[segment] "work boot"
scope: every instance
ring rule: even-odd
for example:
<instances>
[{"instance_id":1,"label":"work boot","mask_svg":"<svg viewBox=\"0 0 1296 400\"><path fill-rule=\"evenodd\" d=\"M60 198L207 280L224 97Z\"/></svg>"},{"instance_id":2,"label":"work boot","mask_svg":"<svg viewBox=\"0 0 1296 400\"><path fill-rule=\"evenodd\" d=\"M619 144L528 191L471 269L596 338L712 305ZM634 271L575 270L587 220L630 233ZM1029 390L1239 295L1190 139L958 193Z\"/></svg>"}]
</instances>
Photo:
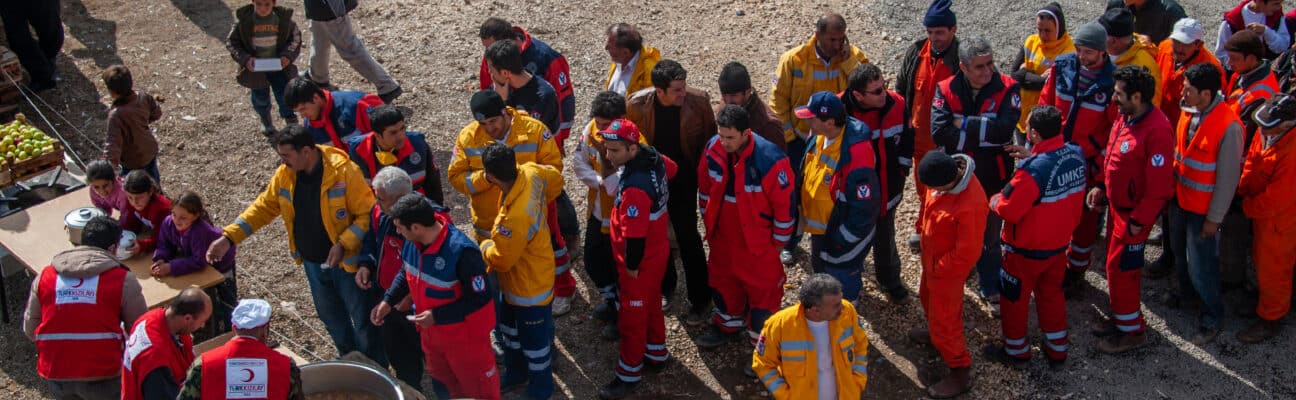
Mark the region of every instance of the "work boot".
<instances>
[{"instance_id":1,"label":"work boot","mask_svg":"<svg viewBox=\"0 0 1296 400\"><path fill-rule=\"evenodd\" d=\"M894 306L899 306L904 305L908 303L910 299L910 294L907 289L902 287L896 290L886 292L886 296L890 304Z\"/></svg>"},{"instance_id":2,"label":"work boot","mask_svg":"<svg viewBox=\"0 0 1296 400\"><path fill-rule=\"evenodd\" d=\"M614 342L619 340L619 329L616 323L605 324L601 329L600 336L603 340L608 341Z\"/></svg>"},{"instance_id":3,"label":"work boot","mask_svg":"<svg viewBox=\"0 0 1296 400\"><path fill-rule=\"evenodd\" d=\"M397 98L403 94L403 90L399 85L396 88L388 92L379 94L379 98L386 104L390 104Z\"/></svg>"},{"instance_id":4,"label":"work boot","mask_svg":"<svg viewBox=\"0 0 1296 400\"><path fill-rule=\"evenodd\" d=\"M1115 324L1114 320L1107 318L1101 318L1090 327L1090 333L1098 337L1107 337L1119 333L1119 331Z\"/></svg>"},{"instance_id":5,"label":"work boot","mask_svg":"<svg viewBox=\"0 0 1296 400\"><path fill-rule=\"evenodd\" d=\"M1001 345L995 344L989 344L983 347L983 355L989 360L1003 364L1012 367L1021 367L1029 362L1029 358L1024 359L1012 356L1007 353L1006 348Z\"/></svg>"},{"instance_id":6,"label":"work boot","mask_svg":"<svg viewBox=\"0 0 1296 400\"><path fill-rule=\"evenodd\" d=\"M600 399L609 400L623 399L627 397L636 389L640 382L626 382L618 378L614 377L612 381L602 386L599 390L598 395Z\"/></svg>"},{"instance_id":7,"label":"work boot","mask_svg":"<svg viewBox=\"0 0 1296 400\"><path fill-rule=\"evenodd\" d=\"M1244 330L1238 332L1236 336L1239 341L1244 343L1251 344L1260 343L1281 333L1282 327L1280 321L1271 321L1260 319Z\"/></svg>"},{"instance_id":8,"label":"work boot","mask_svg":"<svg viewBox=\"0 0 1296 400\"><path fill-rule=\"evenodd\" d=\"M910 330L909 329L908 334L909 339L915 343L923 345L931 345L932 343L930 336L929 330L924 328L914 328Z\"/></svg>"},{"instance_id":9,"label":"work boot","mask_svg":"<svg viewBox=\"0 0 1296 400\"><path fill-rule=\"evenodd\" d=\"M918 233L914 233L909 236L907 240L907 244L911 252L916 253L921 253L921 237Z\"/></svg>"},{"instance_id":10,"label":"work boot","mask_svg":"<svg viewBox=\"0 0 1296 400\"><path fill-rule=\"evenodd\" d=\"M784 266L790 266L795 262L793 252L787 249L780 250L780 260Z\"/></svg>"},{"instance_id":11,"label":"work boot","mask_svg":"<svg viewBox=\"0 0 1296 400\"><path fill-rule=\"evenodd\" d=\"M1200 346L1208 344L1215 340L1219 333L1219 328L1199 327L1193 335L1189 339L1190 342L1195 345Z\"/></svg>"},{"instance_id":12,"label":"work boot","mask_svg":"<svg viewBox=\"0 0 1296 400\"><path fill-rule=\"evenodd\" d=\"M685 316L684 321L688 326L702 326L710 320L711 313L706 310L696 310L690 309Z\"/></svg>"},{"instance_id":13,"label":"work boot","mask_svg":"<svg viewBox=\"0 0 1296 400\"><path fill-rule=\"evenodd\" d=\"M274 134L276 130L271 117L269 113L263 113L265 114L258 113L259 121L261 125L263 135L268 136Z\"/></svg>"},{"instance_id":14,"label":"work boot","mask_svg":"<svg viewBox=\"0 0 1296 400\"><path fill-rule=\"evenodd\" d=\"M1146 332L1138 332L1140 333L1111 335L1098 342L1097 349L1101 352L1113 355L1126 352L1141 347L1147 343L1147 337Z\"/></svg>"},{"instance_id":15,"label":"work boot","mask_svg":"<svg viewBox=\"0 0 1296 400\"><path fill-rule=\"evenodd\" d=\"M667 360L660 362L656 362L650 361L645 358L644 361L644 372L649 373L655 374L660 373L666 369L669 365L671 359L667 357Z\"/></svg>"},{"instance_id":16,"label":"work boot","mask_svg":"<svg viewBox=\"0 0 1296 400\"><path fill-rule=\"evenodd\" d=\"M295 114L290 114L282 117L287 124L292 125L297 124L301 121L299 121L299 117Z\"/></svg>"},{"instance_id":17,"label":"work boot","mask_svg":"<svg viewBox=\"0 0 1296 400\"><path fill-rule=\"evenodd\" d=\"M720 347L733 339L734 334L727 333L722 331L717 327L713 325L706 333L695 338L693 343L703 350L712 350Z\"/></svg>"},{"instance_id":18,"label":"work boot","mask_svg":"<svg viewBox=\"0 0 1296 400\"><path fill-rule=\"evenodd\" d=\"M970 367L963 367L959 368L951 368L949 374L939 382L927 388L927 393L929 397L937 399L946 399L955 397L968 391L971 387L970 372Z\"/></svg>"}]
</instances>

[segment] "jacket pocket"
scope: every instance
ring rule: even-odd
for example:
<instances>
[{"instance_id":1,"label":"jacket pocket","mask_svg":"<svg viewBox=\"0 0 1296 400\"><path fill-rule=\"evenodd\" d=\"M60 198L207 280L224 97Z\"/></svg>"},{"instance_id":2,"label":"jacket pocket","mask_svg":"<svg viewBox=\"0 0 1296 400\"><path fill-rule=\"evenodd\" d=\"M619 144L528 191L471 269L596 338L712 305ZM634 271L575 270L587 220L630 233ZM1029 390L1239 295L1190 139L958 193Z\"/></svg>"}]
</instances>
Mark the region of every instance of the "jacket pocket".
<instances>
[{"instance_id":1,"label":"jacket pocket","mask_svg":"<svg viewBox=\"0 0 1296 400\"><path fill-rule=\"evenodd\" d=\"M1021 281L1019 277L1014 276L1005 269L1000 269L1000 293L1004 298L1014 302L1019 301L1021 297Z\"/></svg>"},{"instance_id":2,"label":"jacket pocket","mask_svg":"<svg viewBox=\"0 0 1296 400\"><path fill-rule=\"evenodd\" d=\"M1145 244L1141 242L1140 243L1128 244L1123 245L1119 268L1122 272L1140 269L1145 265L1144 256Z\"/></svg>"}]
</instances>

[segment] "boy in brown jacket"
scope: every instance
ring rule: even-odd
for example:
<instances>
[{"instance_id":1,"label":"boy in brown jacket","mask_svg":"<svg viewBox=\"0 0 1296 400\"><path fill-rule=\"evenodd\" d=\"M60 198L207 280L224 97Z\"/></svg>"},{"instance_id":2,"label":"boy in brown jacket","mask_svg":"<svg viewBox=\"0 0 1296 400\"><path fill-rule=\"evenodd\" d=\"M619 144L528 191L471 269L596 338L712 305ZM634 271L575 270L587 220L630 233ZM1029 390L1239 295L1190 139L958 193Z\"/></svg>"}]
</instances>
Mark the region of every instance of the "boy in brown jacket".
<instances>
[{"instance_id":1,"label":"boy in brown jacket","mask_svg":"<svg viewBox=\"0 0 1296 400\"><path fill-rule=\"evenodd\" d=\"M122 65L113 65L103 71L102 78L112 100L108 113L106 142L104 149L106 160L120 168L120 172L123 176L133 170L143 169L157 182L161 182L157 161L159 149L158 141L152 132L149 125L161 118L160 100L155 100L149 93L133 90L133 82L130 70Z\"/></svg>"}]
</instances>

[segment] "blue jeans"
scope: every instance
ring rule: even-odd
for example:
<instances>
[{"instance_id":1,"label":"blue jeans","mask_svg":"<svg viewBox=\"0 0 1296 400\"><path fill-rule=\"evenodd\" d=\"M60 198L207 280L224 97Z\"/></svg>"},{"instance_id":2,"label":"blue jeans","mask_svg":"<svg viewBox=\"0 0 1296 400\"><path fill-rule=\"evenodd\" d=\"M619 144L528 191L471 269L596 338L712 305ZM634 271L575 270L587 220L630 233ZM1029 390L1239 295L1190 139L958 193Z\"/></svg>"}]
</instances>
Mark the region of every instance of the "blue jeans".
<instances>
[{"instance_id":1,"label":"blue jeans","mask_svg":"<svg viewBox=\"0 0 1296 400\"><path fill-rule=\"evenodd\" d=\"M285 103L284 94L286 85L289 79L282 71L265 72L266 78L270 87L250 90L250 99L252 106L258 115L269 116L271 106L270 101L271 92L273 91L274 99L279 109L279 115L284 118L288 118L293 116L294 110Z\"/></svg>"},{"instance_id":2,"label":"blue jeans","mask_svg":"<svg viewBox=\"0 0 1296 400\"><path fill-rule=\"evenodd\" d=\"M124 177L133 170L144 170L147 174L153 178L155 182L161 185L160 174L160 170L159 170L156 156L154 159L144 166L139 168L127 168L123 166L120 169L120 176Z\"/></svg>"},{"instance_id":3,"label":"blue jeans","mask_svg":"<svg viewBox=\"0 0 1296 400\"><path fill-rule=\"evenodd\" d=\"M1175 250L1175 266L1178 273L1180 298L1189 298L1197 295L1202 302L1201 327L1209 329L1217 328L1223 317L1224 307L1220 291L1219 235L1207 238L1202 237L1202 230L1206 219L1204 215L1197 214L1180 208L1177 203L1170 204L1170 235L1171 245Z\"/></svg>"},{"instance_id":4,"label":"blue jeans","mask_svg":"<svg viewBox=\"0 0 1296 400\"><path fill-rule=\"evenodd\" d=\"M983 248L981 255L976 264L976 268L979 279L979 292L982 297L998 296L1000 292L1000 271L1002 267L1001 231L1003 224L1002 218L992 211L987 214L988 216L983 238Z\"/></svg>"},{"instance_id":5,"label":"blue jeans","mask_svg":"<svg viewBox=\"0 0 1296 400\"><path fill-rule=\"evenodd\" d=\"M864 249L855 257L841 263L832 263L821 258L820 254L828 245L828 238L824 235L812 235L810 236L811 250L811 260L812 270L816 273L827 273L836 279L842 284L843 298L852 302L858 299L863 288L862 279L862 273L864 260L870 249Z\"/></svg>"},{"instance_id":6,"label":"blue jeans","mask_svg":"<svg viewBox=\"0 0 1296 400\"><path fill-rule=\"evenodd\" d=\"M323 270L320 263L303 262L316 311L335 345L339 356L355 351L359 351L380 365L388 365L386 355L380 342L381 335L377 328L368 321L371 294L357 286L354 279L354 273L345 272L339 265Z\"/></svg>"},{"instance_id":7,"label":"blue jeans","mask_svg":"<svg viewBox=\"0 0 1296 400\"><path fill-rule=\"evenodd\" d=\"M803 175L802 168L802 159L806 150L807 143L805 139L797 137L792 141L787 143L786 150L790 164L795 176L799 178ZM784 250L792 251L797 248L803 236L801 230L797 229L793 234L789 241L784 245ZM794 193L800 193L800 186L793 187Z\"/></svg>"},{"instance_id":8,"label":"blue jeans","mask_svg":"<svg viewBox=\"0 0 1296 400\"><path fill-rule=\"evenodd\" d=\"M501 302L498 331L502 333L505 346L504 372L501 378L501 385L505 387L527 382L526 391L527 398L541 400L550 398L554 390L551 362L552 346L555 327L550 304L539 306L524 307Z\"/></svg>"}]
</instances>

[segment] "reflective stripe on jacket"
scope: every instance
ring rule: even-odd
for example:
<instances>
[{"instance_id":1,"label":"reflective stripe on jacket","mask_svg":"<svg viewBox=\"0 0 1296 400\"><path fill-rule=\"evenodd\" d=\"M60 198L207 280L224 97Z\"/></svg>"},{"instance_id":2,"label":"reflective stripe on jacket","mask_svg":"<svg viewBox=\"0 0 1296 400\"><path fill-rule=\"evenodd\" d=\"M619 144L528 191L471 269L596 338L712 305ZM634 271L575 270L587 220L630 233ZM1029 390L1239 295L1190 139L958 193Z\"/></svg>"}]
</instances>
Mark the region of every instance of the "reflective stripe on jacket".
<instances>
[{"instance_id":1,"label":"reflective stripe on jacket","mask_svg":"<svg viewBox=\"0 0 1296 400\"><path fill-rule=\"evenodd\" d=\"M803 307L798 304L779 311L766 321L751 361L758 378L775 399L782 400L818 399L818 354L814 347L815 339L809 328ZM859 321L858 313L850 302L842 300L842 310L839 316L828 324L829 341L834 347L830 350L839 400L856 400L864 390L868 381L868 337Z\"/></svg>"}]
</instances>

